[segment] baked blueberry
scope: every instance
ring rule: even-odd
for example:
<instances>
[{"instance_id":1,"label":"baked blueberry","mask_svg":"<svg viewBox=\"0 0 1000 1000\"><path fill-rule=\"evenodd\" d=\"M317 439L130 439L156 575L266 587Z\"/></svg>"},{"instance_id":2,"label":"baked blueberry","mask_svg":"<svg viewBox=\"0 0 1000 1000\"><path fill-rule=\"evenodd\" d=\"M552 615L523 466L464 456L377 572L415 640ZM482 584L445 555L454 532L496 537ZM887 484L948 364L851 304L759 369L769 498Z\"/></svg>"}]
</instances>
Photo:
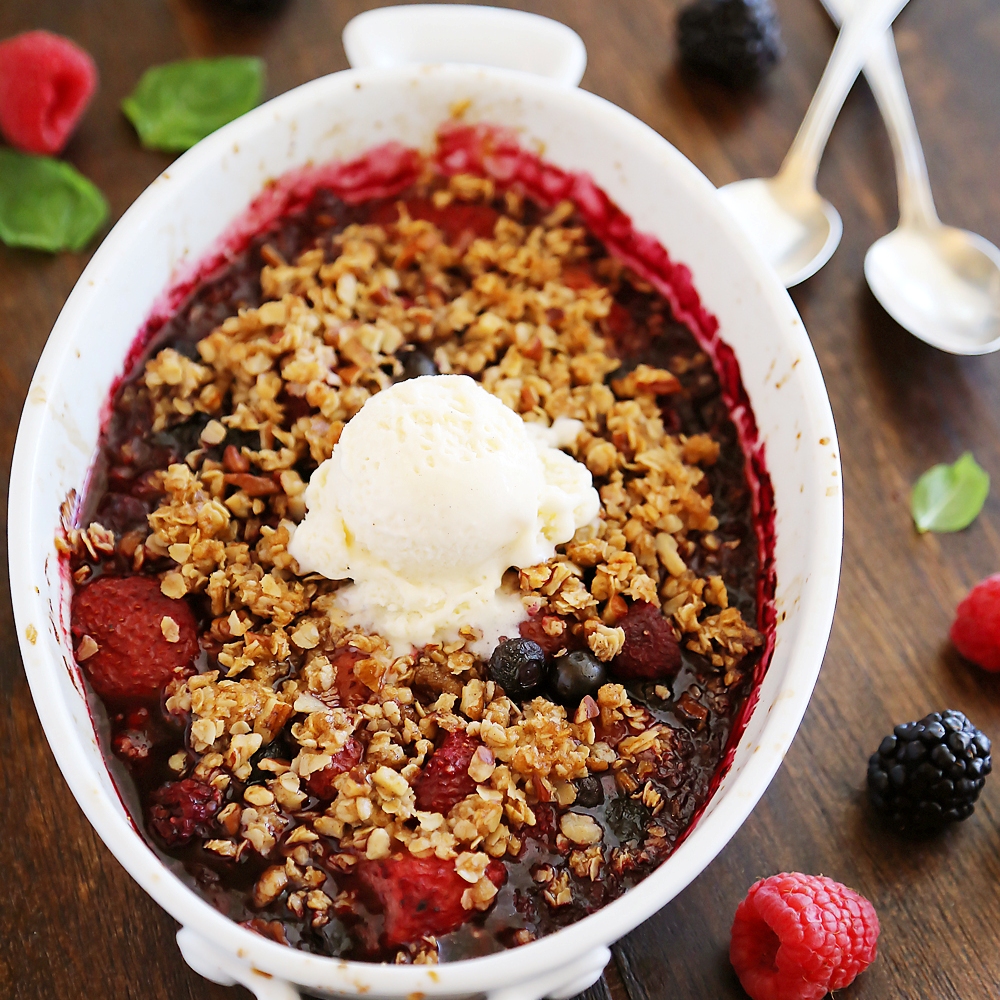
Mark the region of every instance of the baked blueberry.
<instances>
[{"instance_id":1,"label":"baked blueberry","mask_svg":"<svg viewBox=\"0 0 1000 1000\"><path fill-rule=\"evenodd\" d=\"M608 804L606 812L606 821L622 843L632 840L640 840L643 836L651 816L650 810L640 801L621 794Z\"/></svg>"},{"instance_id":2,"label":"baked blueberry","mask_svg":"<svg viewBox=\"0 0 1000 1000\"><path fill-rule=\"evenodd\" d=\"M584 650L576 650L556 659L554 663L553 686L557 699L565 704L575 704L587 695L594 695L601 686L607 682L607 675L604 665L591 652Z\"/></svg>"},{"instance_id":3,"label":"baked blueberry","mask_svg":"<svg viewBox=\"0 0 1000 1000\"><path fill-rule=\"evenodd\" d=\"M585 808L592 808L604 803L604 792L600 778L593 775L588 776L578 779L575 783L577 794L575 804Z\"/></svg>"},{"instance_id":4,"label":"baked blueberry","mask_svg":"<svg viewBox=\"0 0 1000 1000\"><path fill-rule=\"evenodd\" d=\"M515 638L500 642L492 653L488 669L490 678L501 686L508 697L516 700L524 698L535 691L541 686L545 673L545 654L539 645L532 640L521 638Z\"/></svg>"},{"instance_id":5,"label":"baked blueberry","mask_svg":"<svg viewBox=\"0 0 1000 1000\"><path fill-rule=\"evenodd\" d=\"M397 358L402 366L402 372L394 381L403 381L422 376L439 374L439 369L431 357L419 349L415 349L398 353Z\"/></svg>"}]
</instances>

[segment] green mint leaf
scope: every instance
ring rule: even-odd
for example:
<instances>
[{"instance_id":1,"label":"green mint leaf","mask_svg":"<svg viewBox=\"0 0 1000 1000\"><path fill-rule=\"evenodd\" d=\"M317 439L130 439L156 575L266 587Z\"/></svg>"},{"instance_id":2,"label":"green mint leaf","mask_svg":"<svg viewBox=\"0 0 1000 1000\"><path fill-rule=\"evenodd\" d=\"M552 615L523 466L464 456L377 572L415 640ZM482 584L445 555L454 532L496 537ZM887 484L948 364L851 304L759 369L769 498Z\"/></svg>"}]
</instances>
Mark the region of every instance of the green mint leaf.
<instances>
[{"instance_id":1,"label":"green mint leaf","mask_svg":"<svg viewBox=\"0 0 1000 1000\"><path fill-rule=\"evenodd\" d=\"M911 496L912 515L918 531L952 532L964 529L978 516L989 493L990 477L977 463L971 453L966 452L952 465L942 464L933 466L918 479Z\"/></svg>"},{"instance_id":2,"label":"green mint leaf","mask_svg":"<svg viewBox=\"0 0 1000 1000\"><path fill-rule=\"evenodd\" d=\"M264 62L253 57L223 57L214 59L182 60L150 68L144 73L132 94L122 102L123 111L136 128L143 146L166 151L184 151L217 129L257 106L261 100L264 84Z\"/></svg>"},{"instance_id":3,"label":"green mint leaf","mask_svg":"<svg viewBox=\"0 0 1000 1000\"><path fill-rule=\"evenodd\" d=\"M47 157L32 155L0 147L0 240L12 247L24 247L53 252L65 249L81 251L108 216L108 204L99 189L67 163Z\"/></svg>"}]
</instances>

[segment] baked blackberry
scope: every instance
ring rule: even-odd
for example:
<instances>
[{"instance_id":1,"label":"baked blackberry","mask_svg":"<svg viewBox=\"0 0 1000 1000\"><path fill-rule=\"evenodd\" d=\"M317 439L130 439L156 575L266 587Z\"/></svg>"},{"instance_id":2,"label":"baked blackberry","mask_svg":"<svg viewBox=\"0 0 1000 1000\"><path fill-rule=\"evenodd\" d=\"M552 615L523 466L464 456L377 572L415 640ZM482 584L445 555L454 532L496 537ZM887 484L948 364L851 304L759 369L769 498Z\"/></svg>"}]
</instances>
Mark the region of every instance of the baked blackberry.
<instances>
[{"instance_id":1,"label":"baked blackberry","mask_svg":"<svg viewBox=\"0 0 1000 1000\"><path fill-rule=\"evenodd\" d=\"M749 87L761 80L780 59L784 51L777 14L771 0L697 0L682 9L678 17L678 44L682 60L693 69L732 87Z\"/></svg>"},{"instance_id":2,"label":"baked blackberry","mask_svg":"<svg viewBox=\"0 0 1000 1000\"><path fill-rule=\"evenodd\" d=\"M947 710L930 714L919 721L896 725L893 734L886 737L869 760L867 782L871 802L901 832L930 832L969 817L991 768L991 742L959 711Z\"/></svg>"}]
</instances>

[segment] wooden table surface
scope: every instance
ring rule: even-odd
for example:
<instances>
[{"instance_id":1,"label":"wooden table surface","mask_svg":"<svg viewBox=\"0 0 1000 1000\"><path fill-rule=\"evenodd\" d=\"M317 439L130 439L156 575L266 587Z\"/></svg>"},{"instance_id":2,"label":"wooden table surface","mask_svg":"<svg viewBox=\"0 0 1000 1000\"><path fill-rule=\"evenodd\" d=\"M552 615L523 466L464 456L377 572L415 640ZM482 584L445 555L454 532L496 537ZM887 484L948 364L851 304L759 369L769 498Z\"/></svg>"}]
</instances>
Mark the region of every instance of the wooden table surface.
<instances>
[{"instance_id":1,"label":"wooden table surface","mask_svg":"<svg viewBox=\"0 0 1000 1000\"><path fill-rule=\"evenodd\" d=\"M842 996L854 1000L982 1000L999 995L1000 776L992 779L973 818L933 842L898 841L871 823L862 796L866 758L893 724L948 706L964 710L991 736L1000 737L1000 682L961 661L946 641L953 608L970 585L1000 567L1000 490L995 491L978 521L962 534L918 537L907 514L909 486L924 469L970 449L1000 484L1000 357L955 359L913 339L884 314L862 279L864 250L897 221L890 148L870 91L861 83L848 98L820 173L820 188L844 216L844 242L826 269L793 292L826 377L840 434L846 490L846 541L840 601L824 670L799 735L765 797L725 851L688 890L616 946L614 961L592 996L637 1000L725 1000L744 996L727 962L728 930L735 906L755 878L788 869L831 875L868 895L878 908L883 928L878 963ZM134 884L93 833L60 776L38 723L18 657L13 620L4 598L0 679L0 879L0 996L27 1000L120 997L173 1000L238 997L188 971L175 947L175 923ZM339 34L349 18L372 4L356 0L294 0L266 15L240 14L220 0L1 0L0 38L39 26L69 35L93 53L101 72L101 89L66 154L106 192L116 219L168 162L167 156L142 150L118 107L147 65L189 55L256 53L267 59L270 96L346 65ZM520 5L565 21L583 36L591 57L583 86L626 108L670 140L717 184L775 171L821 74L835 35L817 0L778 0L788 55L760 93L738 96L678 72L675 63L675 0L524 0ZM1000 142L1000 13L994 0L918 0L899 18L897 41L942 218L1000 243L1000 200L996 156ZM8 468L19 414L37 356L88 255L50 256L0 247L0 449Z\"/></svg>"}]
</instances>

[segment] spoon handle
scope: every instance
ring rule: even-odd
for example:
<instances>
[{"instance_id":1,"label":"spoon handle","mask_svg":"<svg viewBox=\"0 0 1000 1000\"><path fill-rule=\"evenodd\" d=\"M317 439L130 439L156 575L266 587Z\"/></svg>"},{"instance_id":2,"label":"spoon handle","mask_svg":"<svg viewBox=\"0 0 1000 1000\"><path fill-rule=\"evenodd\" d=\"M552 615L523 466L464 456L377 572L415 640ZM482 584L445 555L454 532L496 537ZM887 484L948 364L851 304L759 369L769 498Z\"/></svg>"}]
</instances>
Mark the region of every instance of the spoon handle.
<instances>
[{"instance_id":1,"label":"spoon handle","mask_svg":"<svg viewBox=\"0 0 1000 1000\"><path fill-rule=\"evenodd\" d=\"M781 184L801 190L813 190L819 163L833 125L870 49L871 44L886 31L908 0L864 0L863 4L847 20L839 35L832 54L804 119L776 178Z\"/></svg>"},{"instance_id":2,"label":"spoon handle","mask_svg":"<svg viewBox=\"0 0 1000 1000\"><path fill-rule=\"evenodd\" d=\"M892 31L889 30L870 47L864 70L886 124L895 159L901 224L932 226L938 221L923 151L898 59ZM820 0L838 27L855 10L861 0Z\"/></svg>"}]
</instances>

